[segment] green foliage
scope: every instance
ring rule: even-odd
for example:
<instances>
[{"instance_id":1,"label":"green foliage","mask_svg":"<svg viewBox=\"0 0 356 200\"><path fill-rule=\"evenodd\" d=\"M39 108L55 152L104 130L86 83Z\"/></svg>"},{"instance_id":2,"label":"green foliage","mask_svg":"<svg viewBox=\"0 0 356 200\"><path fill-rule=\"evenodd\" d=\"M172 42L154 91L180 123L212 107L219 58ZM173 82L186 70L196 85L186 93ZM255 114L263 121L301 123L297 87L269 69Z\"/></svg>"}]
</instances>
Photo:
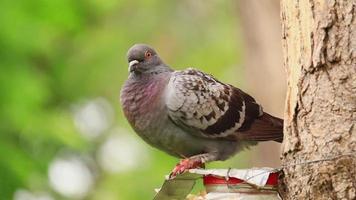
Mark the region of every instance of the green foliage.
<instances>
[{"instance_id":1,"label":"green foliage","mask_svg":"<svg viewBox=\"0 0 356 200\"><path fill-rule=\"evenodd\" d=\"M119 91L127 75L126 51L133 43L148 43L155 47L166 62L180 69L189 66L195 66L210 73L223 80L236 83L241 77L237 65L240 61L238 34L234 6L226 1L213 1L208 4L203 1L172 1L156 0L152 1L106 0L73 1L69 0L52 1L48 0L20 0L16 1L2 0L0 4L0 169L0 199L12 199L15 191L20 188L25 188L31 191L46 191L53 193L49 186L47 176L49 164L59 152L64 150L74 152L80 155L88 155L95 161L97 150L112 128L119 126L131 130L122 115L118 100ZM98 167L95 186L89 194L87 199L148 199L154 195L153 188L160 186L164 176L177 163L176 159L143 144L150 154L151 164L145 168L117 173L106 172ZM98 139L91 140L81 135L73 122L73 106L85 100L91 99L102 96L111 104L115 112L114 124ZM62 197L52 194L58 198Z\"/></svg>"}]
</instances>

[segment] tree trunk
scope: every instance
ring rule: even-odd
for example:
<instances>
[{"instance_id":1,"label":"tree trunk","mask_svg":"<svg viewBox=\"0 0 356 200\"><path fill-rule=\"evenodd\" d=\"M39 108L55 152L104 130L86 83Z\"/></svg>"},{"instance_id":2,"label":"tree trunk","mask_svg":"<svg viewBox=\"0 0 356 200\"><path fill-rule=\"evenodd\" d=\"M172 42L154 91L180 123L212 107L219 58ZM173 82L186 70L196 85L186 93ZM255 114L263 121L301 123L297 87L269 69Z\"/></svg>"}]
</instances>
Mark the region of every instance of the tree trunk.
<instances>
[{"instance_id":1,"label":"tree trunk","mask_svg":"<svg viewBox=\"0 0 356 200\"><path fill-rule=\"evenodd\" d=\"M287 78L288 82L285 115L285 134L282 152L282 160L284 167L283 187L281 191L284 199L356 199L356 133L355 129L356 115L356 43L355 0L281 0L282 31L284 56L284 65L287 71ZM320 159L326 159L322 161L311 162L301 165L293 165L293 163L301 163Z\"/></svg>"},{"instance_id":2,"label":"tree trunk","mask_svg":"<svg viewBox=\"0 0 356 200\"><path fill-rule=\"evenodd\" d=\"M245 61L246 80L247 84L246 91L256 99L263 106L264 110L276 116L282 117L285 99L286 87L286 81L285 70L283 69L282 46L280 37L281 33L279 16L280 10L279 0L240 0L238 3L238 10L242 27L244 44L246 51ZM280 149L280 144L275 142L262 142L253 148L253 152L252 166L267 167L276 167L280 166L280 161L279 157Z\"/></svg>"}]
</instances>

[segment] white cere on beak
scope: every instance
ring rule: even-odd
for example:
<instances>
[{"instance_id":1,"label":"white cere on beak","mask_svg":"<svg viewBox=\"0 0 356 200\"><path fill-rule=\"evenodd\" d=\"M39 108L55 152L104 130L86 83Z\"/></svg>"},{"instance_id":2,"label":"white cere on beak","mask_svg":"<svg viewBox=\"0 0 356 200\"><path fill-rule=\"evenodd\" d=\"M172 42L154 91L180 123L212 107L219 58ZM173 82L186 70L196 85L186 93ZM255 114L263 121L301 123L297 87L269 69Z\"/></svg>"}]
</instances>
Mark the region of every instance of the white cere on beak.
<instances>
[{"instance_id":1,"label":"white cere on beak","mask_svg":"<svg viewBox=\"0 0 356 200\"><path fill-rule=\"evenodd\" d=\"M140 62L136 60L133 60L129 62L129 69L128 67L129 71L130 72L132 67Z\"/></svg>"}]
</instances>

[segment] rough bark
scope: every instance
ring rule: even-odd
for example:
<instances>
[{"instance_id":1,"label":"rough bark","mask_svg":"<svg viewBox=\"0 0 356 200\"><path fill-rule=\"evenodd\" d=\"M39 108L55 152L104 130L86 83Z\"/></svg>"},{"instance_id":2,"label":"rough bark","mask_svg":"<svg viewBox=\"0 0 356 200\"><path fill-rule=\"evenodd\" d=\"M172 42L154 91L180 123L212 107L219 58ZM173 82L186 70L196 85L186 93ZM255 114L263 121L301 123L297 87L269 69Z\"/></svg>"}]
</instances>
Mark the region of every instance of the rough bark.
<instances>
[{"instance_id":1,"label":"rough bark","mask_svg":"<svg viewBox=\"0 0 356 200\"><path fill-rule=\"evenodd\" d=\"M283 187L281 191L284 199L356 199L356 160L355 153L351 153L356 151L356 132L355 128L356 116L356 41L355 0L281 0L282 38L284 54L284 65L287 71L287 78L288 82L285 115L285 134L282 152L282 159L283 165L287 165L284 170ZM315 162L303 165L287 166L296 163L328 158L341 154L350 154L326 161Z\"/></svg>"},{"instance_id":2,"label":"rough bark","mask_svg":"<svg viewBox=\"0 0 356 200\"><path fill-rule=\"evenodd\" d=\"M280 10L279 0L240 0L238 3L238 8L243 34L244 45L246 50L245 57L246 86L246 91L250 94L263 105L264 110L276 116L282 117L283 113L286 89L286 76L283 68L282 47L280 36L281 34L279 14ZM263 142L253 148L253 159L251 159L252 165L264 167L268 166L273 167L280 167L280 161L279 157L280 151L280 144L275 142Z\"/></svg>"}]
</instances>

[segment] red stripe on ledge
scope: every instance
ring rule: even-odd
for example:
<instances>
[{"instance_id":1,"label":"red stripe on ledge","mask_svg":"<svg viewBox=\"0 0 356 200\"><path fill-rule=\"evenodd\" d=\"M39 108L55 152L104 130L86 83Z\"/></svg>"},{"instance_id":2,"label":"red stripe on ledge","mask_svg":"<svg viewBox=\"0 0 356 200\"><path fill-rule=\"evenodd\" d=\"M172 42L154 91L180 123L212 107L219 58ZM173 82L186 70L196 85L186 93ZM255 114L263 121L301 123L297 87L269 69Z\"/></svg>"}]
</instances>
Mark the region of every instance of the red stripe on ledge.
<instances>
[{"instance_id":1,"label":"red stripe on ledge","mask_svg":"<svg viewBox=\"0 0 356 200\"><path fill-rule=\"evenodd\" d=\"M203 181L204 185L217 184L236 184L244 182L243 180L232 177L229 178L229 180L224 180L226 179L222 177L218 177L213 175L206 175L205 177L204 175ZM266 183L266 185L270 185L274 186L278 185L278 173L270 173L269 177Z\"/></svg>"}]
</instances>

